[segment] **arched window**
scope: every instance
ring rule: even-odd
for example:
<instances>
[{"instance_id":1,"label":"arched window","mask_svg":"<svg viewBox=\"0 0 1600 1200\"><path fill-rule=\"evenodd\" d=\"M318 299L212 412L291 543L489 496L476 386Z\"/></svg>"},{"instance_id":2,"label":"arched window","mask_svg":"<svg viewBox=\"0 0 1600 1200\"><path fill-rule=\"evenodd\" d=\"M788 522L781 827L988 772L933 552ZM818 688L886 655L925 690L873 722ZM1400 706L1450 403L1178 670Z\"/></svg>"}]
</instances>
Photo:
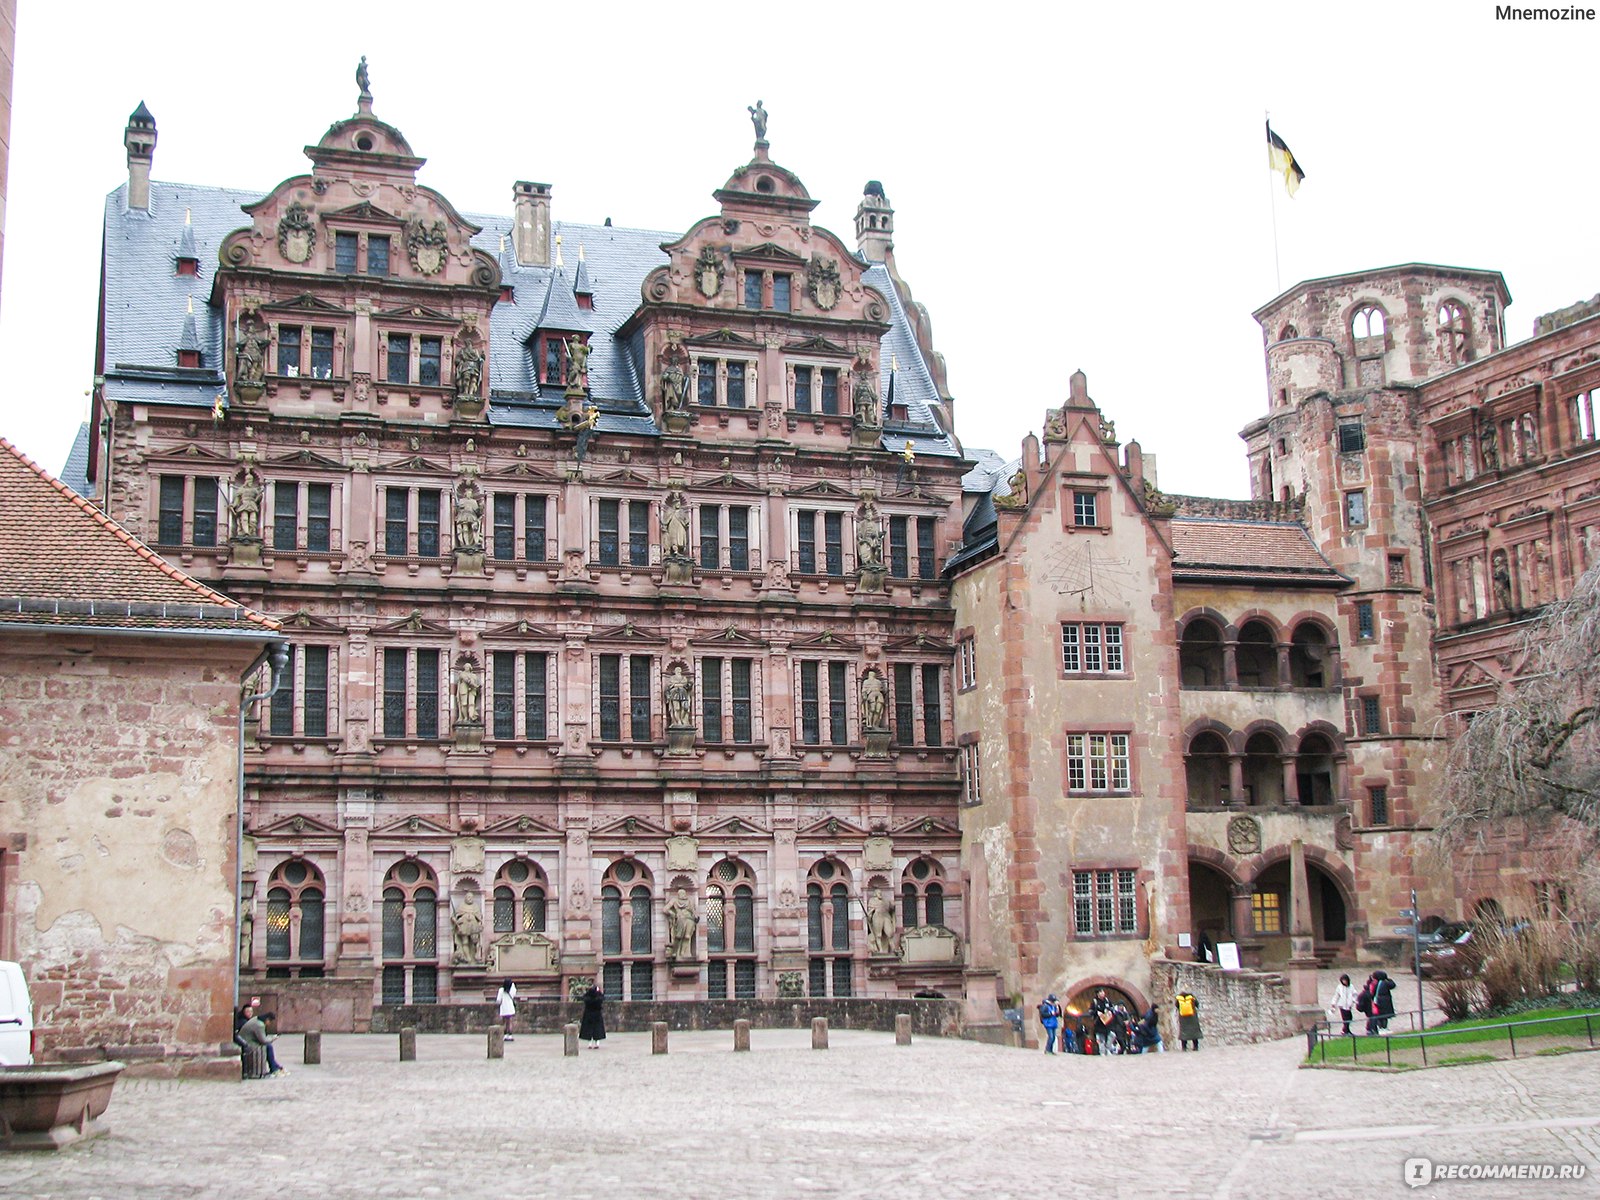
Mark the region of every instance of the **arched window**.
<instances>
[{"instance_id":1,"label":"arched window","mask_svg":"<svg viewBox=\"0 0 1600 1200\"><path fill-rule=\"evenodd\" d=\"M1464 307L1455 301L1446 301L1440 304L1437 314L1437 330L1439 357L1443 363L1455 365L1470 361L1470 328L1468 314Z\"/></svg>"},{"instance_id":2,"label":"arched window","mask_svg":"<svg viewBox=\"0 0 1600 1200\"><path fill-rule=\"evenodd\" d=\"M537 864L518 857L505 864L497 873L493 895L492 927L495 934L546 932L547 882L543 871Z\"/></svg>"},{"instance_id":3,"label":"arched window","mask_svg":"<svg viewBox=\"0 0 1600 1200\"><path fill-rule=\"evenodd\" d=\"M901 919L904 928L909 929L923 924L944 926L944 911L945 889L942 869L936 860L921 856L908 865L902 875L901 894Z\"/></svg>"},{"instance_id":4,"label":"arched window","mask_svg":"<svg viewBox=\"0 0 1600 1200\"><path fill-rule=\"evenodd\" d=\"M807 887L809 966L809 995L846 997L853 994L853 965L851 957L851 903L848 869L838 860L829 858L818 861L810 870Z\"/></svg>"},{"instance_id":5,"label":"arched window","mask_svg":"<svg viewBox=\"0 0 1600 1200\"><path fill-rule=\"evenodd\" d=\"M1368 349L1361 344L1375 339L1381 341L1385 337L1386 319L1383 310L1373 304L1360 306L1352 315L1351 328L1359 352Z\"/></svg>"},{"instance_id":6,"label":"arched window","mask_svg":"<svg viewBox=\"0 0 1600 1200\"><path fill-rule=\"evenodd\" d=\"M1229 758L1227 745L1221 735L1211 730L1197 734L1191 741L1185 759L1187 790L1188 807L1222 806L1229 799Z\"/></svg>"},{"instance_id":7,"label":"arched window","mask_svg":"<svg viewBox=\"0 0 1600 1200\"><path fill-rule=\"evenodd\" d=\"M321 977L324 972L325 883L319 870L303 859L293 858L279 865L269 879L265 946L268 978L288 978L293 971L303 978Z\"/></svg>"},{"instance_id":8,"label":"arched window","mask_svg":"<svg viewBox=\"0 0 1600 1200\"><path fill-rule=\"evenodd\" d=\"M384 1004L436 1003L437 997L438 919L437 880L431 868L410 858L395 864L386 875L382 895L382 995Z\"/></svg>"},{"instance_id":9,"label":"arched window","mask_svg":"<svg viewBox=\"0 0 1600 1200\"><path fill-rule=\"evenodd\" d=\"M1275 638L1272 630L1264 621L1254 620L1245 624L1239 632L1236 653L1237 678L1240 687L1262 689L1278 687L1278 662Z\"/></svg>"},{"instance_id":10,"label":"arched window","mask_svg":"<svg viewBox=\"0 0 1600 1200\"><path fill-rule=\"evenodd\" d=\"M1325 631L1313 622L1305 621L1296 627L1291 637L1290 666L1291 686L1299 688L1324 688L1335 686L1332 649Z\"/></svg>"},{"instance_id":11,"label":"arched window","mask_svg":"<svg viewBox=\"0 0 1600 1200\"><path fill-rule=\"evenodd\" d=\"M1243 769L1245 789L1249 804L1257 806L1281 806L1284 802L1284 780L1282 746L1274 735L1264 731L1253 734L1246 743Z\"/></svg>"},{"instance_id":12,"label":"arched window","mask_svg":"<svg viewBox=\"0 0 1600 1200\"><path fill-rule=\"evenodd\" d=\"M601 894L603 985L606 996L615 999L649 1000L654 998L653 894L649 870L634 859L626 858L612 864L603 878Z\"/></svg>"},{"instance_id":13,"label":"arched window","mask_svg":"<svg viewBox=\"0 0 1600 1200\"><path fill-rule=\"evenodd\" d=\"M1286 324L1279 332L1279 341L1285 341L1295 339L1299 337L1298 329L1292 324Z\"/></svg>"},{"instance_id":14,"label":"arched window","mask_svg":"<svg viewBox=\"0 0 1600 1200\"><path fill-rule=\"evenodd\" d=\"M1313 732L1302 737L1296 756L1296 777L1300 804L1325 806L1334 804L1338 798L1335 794L1335 772L1333 746L1327 737Z\"/></svg>"},{"instance_id":15,"label":"arched window","mask_svg":"<svg viewBox=\"0 0 1600 1200\"><path fill-rule=\"evenodd\" d=\"M1218 688L1224 685L1225 676L1222 632L1216 624L1207 619L1199 618L1191 621L1185 626L1180 645L1180 686L1187 688Z\"/></svg>"},{"instance_id":16,"label":"arched window","mask_svg":"<svg viewBox=\"0 0 1600 1200\"><path fill-rule=\"evenodd\" d=\"M755 998L757 989L755 917L755 877L749 867L741 861L729 858L717 863L710 872L705 891L704 925L708 960L708 999Z\"/></svg>"}]
</instances>

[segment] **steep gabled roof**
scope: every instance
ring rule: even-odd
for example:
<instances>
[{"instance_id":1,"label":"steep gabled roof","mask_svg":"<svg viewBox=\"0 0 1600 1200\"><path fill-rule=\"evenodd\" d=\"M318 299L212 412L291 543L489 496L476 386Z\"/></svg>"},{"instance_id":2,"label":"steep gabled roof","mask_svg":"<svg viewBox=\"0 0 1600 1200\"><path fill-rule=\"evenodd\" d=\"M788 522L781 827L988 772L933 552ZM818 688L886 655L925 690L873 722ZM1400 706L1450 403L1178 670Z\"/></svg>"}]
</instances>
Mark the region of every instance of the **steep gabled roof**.
<instances>
[{"instance_id":1,"label":"steep gabled roof","mask_svg":"<svg viewBox=\"0 0 1600 1200\"><path fill-rule=\"evenodd\" d=\"M279 623L252 611L176 569L121 526L37 466L5 439L0 442L0 569L0 627L51 626L118 629L131 632L158 630L266 639L279 630Z\"/></svg>"}]
</instances>

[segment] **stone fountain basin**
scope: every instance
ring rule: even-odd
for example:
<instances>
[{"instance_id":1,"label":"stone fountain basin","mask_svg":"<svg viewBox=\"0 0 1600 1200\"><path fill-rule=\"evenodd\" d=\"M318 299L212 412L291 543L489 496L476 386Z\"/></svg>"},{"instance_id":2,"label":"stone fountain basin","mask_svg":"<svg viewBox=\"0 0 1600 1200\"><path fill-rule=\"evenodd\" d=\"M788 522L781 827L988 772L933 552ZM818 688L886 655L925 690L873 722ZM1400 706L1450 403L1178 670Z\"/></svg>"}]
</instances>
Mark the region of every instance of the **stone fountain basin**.
<instances>
[{"instance_id":1,"label":"stone fountain basin","mask_svg":"<svg viewBox=\"0 0 1600 1200\"><path fill-rule=\"evenodd\" d=\"M100 1119L107 1109L116 1080L124 1068L124 1063L114 1061L77 1066L43 1065L0 1068L0 1150L53 1150L102 1134L109 1127Z\"/></svg>"}]
</instances>

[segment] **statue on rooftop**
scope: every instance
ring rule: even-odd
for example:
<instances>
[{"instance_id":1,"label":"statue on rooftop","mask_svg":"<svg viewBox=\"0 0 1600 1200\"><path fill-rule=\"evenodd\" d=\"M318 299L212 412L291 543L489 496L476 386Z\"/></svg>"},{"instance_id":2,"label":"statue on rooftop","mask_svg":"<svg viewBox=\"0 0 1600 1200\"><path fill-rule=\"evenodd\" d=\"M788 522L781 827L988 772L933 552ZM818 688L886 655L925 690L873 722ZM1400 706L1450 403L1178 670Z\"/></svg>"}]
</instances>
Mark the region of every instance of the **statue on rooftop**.
<instances>
[{"instance_id":1,"label":"statue on rooftop","mask_svg":"<svg viewBox=\"0 0 1600 1200\"><path fill-rule=\"evenodd\" d=\"M768 114L764 107L763 103L759 98L755 106L747 108L752 120L757 140L765 141L767 137Z\"/></svg>"},{"instance_id":2,"label":"statue on rooftop","mask_svg":"<svg viewBox=\"0 0 1600 1200\"><path fill-rule=\"evenodd\" d=\"M362 97L370 98L370 78L367 63L367 57L362 55L355 76Z\"/></svg>"}]
</instances>

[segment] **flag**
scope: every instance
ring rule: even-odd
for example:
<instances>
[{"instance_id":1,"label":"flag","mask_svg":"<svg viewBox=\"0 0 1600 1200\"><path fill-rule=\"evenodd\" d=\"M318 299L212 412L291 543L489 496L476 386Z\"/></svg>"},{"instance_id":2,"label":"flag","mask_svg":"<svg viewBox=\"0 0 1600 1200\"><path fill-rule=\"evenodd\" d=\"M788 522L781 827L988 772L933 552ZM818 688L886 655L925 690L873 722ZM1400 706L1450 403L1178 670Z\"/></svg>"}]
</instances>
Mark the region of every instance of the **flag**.
<instances>
[{"instance_id":1,"label":"flag","mask_svg":"<svg viewBox=\"0 0 1600 1200\"><path fill-rule=\"evenodd\" d=\"M223 421L226 417L228 409L227 398L225 393L219 393L216 397L212 409L212 417L214 421L219 422Z\"/></svg>"},{"instance_id":2,"label":"flag","mask_svg":"<svg viewBox=\"0 0 1600 1200\"><path fill-rule=\"evenodd\" d=\"M1305 177L1305 173L1286 143L1272 131L1268 121L1266 131L1269 155L1269 168L1282 174L1288 194L1292 198Z\"/></svg>"}]
</instances>

